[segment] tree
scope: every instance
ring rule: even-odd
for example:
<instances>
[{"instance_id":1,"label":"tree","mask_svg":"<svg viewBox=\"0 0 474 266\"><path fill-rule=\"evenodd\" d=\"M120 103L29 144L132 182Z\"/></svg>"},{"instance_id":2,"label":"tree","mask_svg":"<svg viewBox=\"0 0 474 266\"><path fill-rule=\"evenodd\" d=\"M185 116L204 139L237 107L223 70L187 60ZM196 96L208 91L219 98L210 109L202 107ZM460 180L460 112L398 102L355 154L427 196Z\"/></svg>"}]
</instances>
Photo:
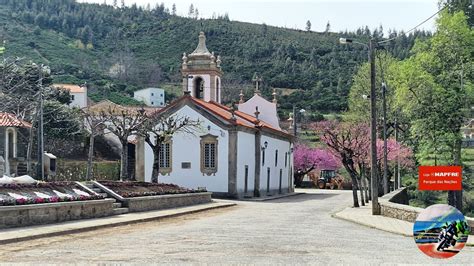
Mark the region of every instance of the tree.
<instances>
[{"instance_id":1,"label":"tree","mask_svg":"<svg viewBox=\"0 0 474 266\"><path fill-rule=\"evenodd\" d=\"M303 144L299 143L294 146L294 169L295 185L300 187L304 176L310 172L315 169L331 169L336 170L339 166L338 162L334 156L326 150L311 148Z\"/></svg>"},{"instance_id":2,"label":"tree","mask_svg":"<svg viewBox=\"0 0 474 266\"><path fill-rule=\"evenodd\" d=\"M414 56L402 64L399 79L400 88L399 93L399 104L411 121L411 131L413 138L417 140L417 157L429 164L433 163L430 159L434 157L434 163L438 165L439 155L444 155L444 164L461 165L461 138L460 131L466 112L466 106L471 106L474 100L473 72L466 69L472 69L472 60L474 37L474 31L468 24L467 18L462 12L450 13L442 11L437 21L437 30L430 40L423 42L418 42L413 49ZM462 210L462 191L448 191L448 203ZM417 72L421 75L412 75ZM423 79L419 79L422 74Z\"/></svg>"},{"instance_id":3,"label":"tree","mask_svg":"<svg viewBox=\"0 0 474 266\"><path fill-rule=\"evenodd\" d=\"M192 3L189 8L188 15L188 17L192 18L194 14L194 6Z\"/></svg>"},{"instance_id":4,"label":"tree","mask_svg":"<svg viewBox=\"0 0 474 266\"><path fill-rule=\"evenodd\" d=\"M119 7L118 6L117 0L113 0L113 5L111 5L115 8Z\"/></svg>"},{"instance_id":5,"label":"tree","mask_svg":"<svg viewBox=\"0 0 474 266\"><path fill-rule=\"evenodd\" d=\"M177 11L176 9L176 5L177 4L173 3L172 8L172 13L171 14L175 16Z\"/></svg>"},{"instance_id":6,"label":"tree","mask_svg":"<svg viewBox=\"0 0 474 266\"><path fill-rule=\"evenodd\" d=\"M82 134L82 126L78 109L72 109L60 102L53 100L44 100L43 111L44 136L48 138L56 141L65 140L70 140Z\"/></svg>"},{"instance_id":7,"label":"tree","mask_svg":"<svg viewBox=\"0 0 474 266\"><path fill-rule=\"evenodd\" d=\"M312 25L309 19L306 23L306 31L310 32L311 30L311 25Z\"/></svg>"},{"instance_id":8,"label":"tree","mask_svg":"<svg viewBox=\"0 0 474 266\"><path fill-rule=\"evenodd\" d=\"M194 17L196 20L199 19L199 12L197 8L196 8L194 13L195 13Z\"/></svg>"},{"instance_id":9,"label":"tree","mask_svg":"<svg viewBox=\"0 0 474 266\"><path fill-rule=\"evenodd\" d=\"M467 20L470 27L474 27L474 6L472 0L445 0L441 1L441 4L447 5L448 7L449 12L454 13L461 11L463 11L466 16L467 16Z\"/></svg>"},{"instance_id":10,"label":"tree","mask_svg":"<svg viewBox=\"0 0 474 266\"><path fill-rule=\"evenodd\" d=\"M88 108L82 110L82 116L84 121L84 125L89 132L89 145L88 158L86 174L86 180L91 180L93 176L93 167L94 147L95 137L96 137L104 133L105 122L103 117L96 112L91 111L89 106Z\"/></svg>"},{"instance_id":11,"label":"tree","mask_svg":"<svg viewBox=\"0 0 474 266\"><path fill-rule=\"evenodd\" d=\"M99 111L100 116L104 119L104 123L107 130L118 138L121 145L121 160L120 179L123 180L129 179L128 170L128 145L129 137L137 134L147 119L144 109L128 108L110 102L110 104L105 108Z\"/></svg>"},{"instance_id":12,"label":"tree","mask_svg":"<svg viewBox=\"0 0 474 266\"><path fill-rule=\"evenodd\" d=\"M328 21L326 25L325 33L329 34L329 33L331 29L330 22Z\"/></svg>"},{"instance_id":13,"label":"tree","mask_svg":"<svg viewBox=\"0 0 474 266\"><path fill-rule=\"evenodd\" d=\"M158 182L160 163L160 153L163 144L172 139L175 134L186 134L193 135L202 123L198 120L193 120L188 117L175 115L168 116L162 115L159 112L154 114L151 114L139 130L139 135L144 138L144 140L152 149L154 158L153 163L152 182Z\"/></svg>"},{"instance_id":14,"label":"tree","mask_svg":"<svg viewBox=\"0 0 474 266\"><path fill-rule=\"evenodd\" d=\"M34 126L29 129L28 136L22 136L28 139L28 145L26 154L27 172L33 176L32 162L33 146L35 136L34 132L38 125L39 118L41 97L45 100L44 117L45 125L44 130L51 136L56 137L68 135L58 133L58 126L63 128L72 135L78 131L77 123L73 122L73 111L64 109L62 104L68 104L70 100L69 92L50 87L52 80L50 71L48 67L31 63L23 63L17 59L14 60L7 58L0 65L0 111L5 112L12 113L19 118L29 122Z\"/></svg>"},{"instance_id":15,"label":"tree","mask_svg":"<svg viewBox=\"0 0 474 266\"><path fill-rule=\"evenodd\" d=\"M357 191L361 177L361 169L358 168L358 163L363 162L366 158L368 148L370 144L369 133L369 129L367 125L361 123L357 124L351 123L341 123L333 121L326 121L317 123L315 130L320 134L321 139L340 160L342 164L351 177L353 194L353 201L354 207L359 207L359 203L357 195Z\"/></svg>"},{"instance_id":16,"label":"tree","mask_svg":"<svg viewBox=\"0 0 474 266\"><path fill-rule=\"evenodd\" d=\"M266 23L263 23L262 26L262 32L263 36L267 36L268 31L268 27Z\"/></svg>"}]
</instances>

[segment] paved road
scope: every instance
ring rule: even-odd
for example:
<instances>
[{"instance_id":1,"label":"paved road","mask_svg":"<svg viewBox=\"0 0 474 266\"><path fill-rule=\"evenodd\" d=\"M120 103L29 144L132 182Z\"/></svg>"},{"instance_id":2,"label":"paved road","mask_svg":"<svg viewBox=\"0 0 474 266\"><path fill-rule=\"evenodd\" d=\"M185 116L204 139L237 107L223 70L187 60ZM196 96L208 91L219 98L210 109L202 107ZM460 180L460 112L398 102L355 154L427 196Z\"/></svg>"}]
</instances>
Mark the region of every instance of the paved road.
<instances>
[{"instance_id":1,"label":"paved road","mask_svg":"<svg viewBox=\"0 0 474 266\"><path fill-rule=\"evenodd\" d=\"M431 259L418 250L412 238L397 235L369 228L331 217L331 213L351 204L351 192L312 190L309 194L262 202L239 202L239 206L155 222L144 223L66 236L42 239L0 246L0 262L28 263L37 265L39 263L133 263L138 264L161 263L170 263L177 264L188 263L299 264L326 264L345 263L349 264L372 263L416 263L420 264L435 263L443 263L472 264L474 260L474 249L468 246L458 255L448 260Z\"/></svg>"}]
</instances>

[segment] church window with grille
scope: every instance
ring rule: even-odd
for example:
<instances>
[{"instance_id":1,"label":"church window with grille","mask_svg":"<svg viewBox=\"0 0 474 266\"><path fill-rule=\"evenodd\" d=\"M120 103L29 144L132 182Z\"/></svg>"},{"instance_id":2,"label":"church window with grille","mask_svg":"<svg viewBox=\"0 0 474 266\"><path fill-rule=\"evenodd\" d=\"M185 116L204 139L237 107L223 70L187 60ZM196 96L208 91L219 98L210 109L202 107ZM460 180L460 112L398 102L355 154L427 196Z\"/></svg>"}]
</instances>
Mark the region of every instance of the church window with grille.
<instances>
[{"instance_id":1,"label":"church window with grille","mask_svg":"<svg viewBox=\"0 0 474 266\"><path fill-rule=\"evenodd\" d=\"M217 164L218 142L217 137L209 134L201 137L201 173L209 175L217 173Z\"/></svg>"},{"instance_id":2,"label":"church window with grille","mask_svg":"<svg viewBox=\"0 0 474 266\"><path fill-rule=\"evenodd\" d=\"M159 156L159 170L160 174L168 174L171 172L172 168L172 146L171 141L167 141L162 143L161 144Z\"/></svg>"}]
</instances>

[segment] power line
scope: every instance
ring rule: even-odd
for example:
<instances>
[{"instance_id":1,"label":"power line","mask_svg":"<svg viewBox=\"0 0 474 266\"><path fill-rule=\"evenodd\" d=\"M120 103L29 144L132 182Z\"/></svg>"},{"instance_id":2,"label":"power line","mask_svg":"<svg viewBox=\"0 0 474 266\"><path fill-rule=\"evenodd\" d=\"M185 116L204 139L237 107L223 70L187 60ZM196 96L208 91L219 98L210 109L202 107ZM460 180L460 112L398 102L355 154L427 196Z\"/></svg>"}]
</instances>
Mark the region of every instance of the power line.
<instances>
[{"instance_id":1,"label":"power line","mask_svg":"<svg viewBox=\"0 0 474 266\"><path fill-rule=\"evenodd\" d=\"M435 16L448 7L448 5L445 5L445 6L429 17L411 29L404 33L407 34L413 31L428 21ZM401 37L401 35L382 41L378 42L378 44L386 43Z\"/></svg>"}]
</instances>

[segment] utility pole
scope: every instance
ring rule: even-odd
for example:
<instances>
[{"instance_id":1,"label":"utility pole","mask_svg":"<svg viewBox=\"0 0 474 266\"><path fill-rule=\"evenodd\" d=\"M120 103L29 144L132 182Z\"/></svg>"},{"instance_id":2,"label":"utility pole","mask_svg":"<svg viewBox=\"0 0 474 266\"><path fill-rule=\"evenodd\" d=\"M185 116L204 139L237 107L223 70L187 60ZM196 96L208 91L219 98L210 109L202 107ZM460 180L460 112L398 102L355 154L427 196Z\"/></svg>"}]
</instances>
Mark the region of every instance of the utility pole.
<instances>
[{"instance_id":1,"label":"utility pole","mask_svg":"<svg viewBox=\"0 0 474 266\"><path fill-rule=\"evenodd\" d=\"M377 162L376 133L376 105L375 66L375 46L377 43L371 38L368 45L360 42L355 41L351 39L344 38L340 38L339 40L340 44L355 43L365 46L368 50L368 58L370 65L370 109L371 113L370 126L370 139L371 143L370 147L371 165L370 163L371 173L371 181L372 215L380 215L381 211L378 202L378 196L379 184L377 172Z\"/></svg>"},{"instance_id":2,"label":"utility pole","mask_svg":"<svg viewBox=\"0 0 474 266\"><path fill-rule=\"evenodd\" d=\"M386 84L382 82L382 92L383 112L383 142L384 140L383 147L383 162L384 166L383 173L383 178L384 194L388 194L389 192L388 172L387 157L387 123L386 118L387 120L386 109Z\"/></svg>"},{"instance_id":3,"label":"utility pole","mask_svg":"<svg viewBox=\"0 0 474 266\"><path fill-rule=\"evenodd\" d=\"M297 106L293 105L293 124L294 136L297 137L297 120L296 107Z\"/></svg>"},{"instance_id":4,"label":"utility pole","mask_svg":"<svg viewBox=\"0 0 474 266\"><path fill-rule=\"evenodd\" d=\"M39 65L39 101L38 128L38 137L37 146L38 150L37 159L37 177L44 181L44 172L43 157L44 149L43 118L44 99L43 92L43 65Z\"/></svg>"},{"instance_id":5,"label":"utility pole","mask_svg":"<svg viewBox=\"0 0 474 266\"><path fill-rule=\"evenodd\" d=\"M397 150L397 162L395 166L394 176L395 174L394 181L394 189L397 189L401 187L401 182L399 173L400 169L400 162L399 153ZM398 144L399 139L398 132L398 117L397 119L398 114L396 114L395 117L394 125L395 129L395 139Z\"/></svg>"},{"instance_id":6,"label":"utility pole","mask_svg":"<svg viewBox=\"0 0 474 266\"><path fill-rule=\"evenodd\" d=\"M371 39L368 48L369 52L370 72L370 78L371 86L370 97L371 125L371 171L372 201L372 215L380 215L380 207L378 203L378 188L379 186L377 172L377 160L376 137L376 101L375 70L375 44L373 39Z\"/></svg>"}]
</instances>

